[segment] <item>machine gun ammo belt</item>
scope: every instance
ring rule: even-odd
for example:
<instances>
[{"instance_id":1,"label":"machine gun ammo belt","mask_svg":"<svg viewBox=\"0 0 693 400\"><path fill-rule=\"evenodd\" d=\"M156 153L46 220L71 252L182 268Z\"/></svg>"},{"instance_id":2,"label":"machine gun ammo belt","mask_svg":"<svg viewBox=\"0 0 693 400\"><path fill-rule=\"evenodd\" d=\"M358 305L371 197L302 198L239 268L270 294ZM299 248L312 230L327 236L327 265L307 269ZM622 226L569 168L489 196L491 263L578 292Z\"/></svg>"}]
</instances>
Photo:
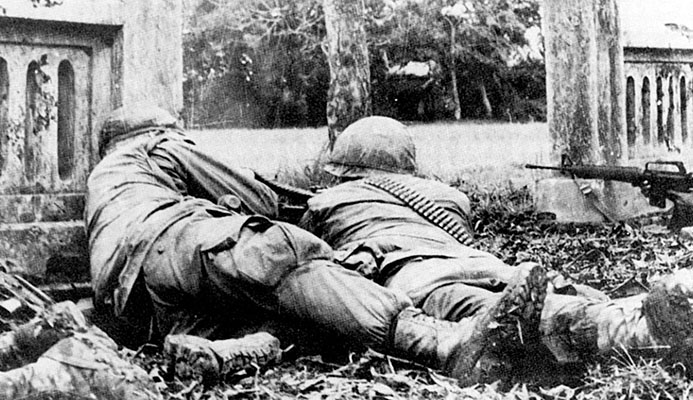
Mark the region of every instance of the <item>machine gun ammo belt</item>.
<instances>
[{"instance_id":1,"label":"machine gun ammo belt","mask_svg":"<svg viewBox=\"0 0 693 400\"><path fill-rule=\"evenodd\" d=\"M473 241L467 230L444 209L417 191L407 186L388 177L381 176L367 179L363 182L370 185L385 191L400 200L431 223L440 228L464 245L471 246Z\"/></svg>"}]
</instances>

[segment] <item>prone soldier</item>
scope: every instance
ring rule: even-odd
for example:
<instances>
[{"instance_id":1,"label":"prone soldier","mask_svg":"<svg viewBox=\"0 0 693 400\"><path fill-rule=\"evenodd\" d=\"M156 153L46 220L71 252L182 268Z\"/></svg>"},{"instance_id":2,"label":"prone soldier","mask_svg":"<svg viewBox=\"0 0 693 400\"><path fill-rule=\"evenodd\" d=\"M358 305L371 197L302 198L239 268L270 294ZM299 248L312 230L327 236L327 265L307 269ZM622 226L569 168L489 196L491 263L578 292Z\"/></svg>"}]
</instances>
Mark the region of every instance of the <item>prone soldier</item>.
<instances>
[{"instance_id":1,"label":"prone soldier","mask_svg":"<svg viewBox=\"0 0 693 400\"><path fill-rule=\"evenodd\" d=\"M362 119L349 126L337 139L324 170L342 179L343 183L324 190L308 200L308 209L299 225L320 237L335 249L339 263L372 279L385 287L403 292L426 314L445 320L458 321L483 313L503 291L516 268L505 264L493 255L471 248L470 202L463 193L440 182L418 178L415 146L404 125L390 118L374 116ZM691 329L685 327L693 321L693 311L686 298L692 294L693 281L689 279L676 283L676 278L670 278L667 284L659 286L649 294L614 300L594 289L581 285L566 285L555 279L550 287L561 286L563 295L554 289L547 295L541 315L540 337L524 334L529 346L533 341L539 349L547 347L558 362L575 362L622 347L629 349L668 349L668 354L674 354L690 346ZM513 347L518 360L534 356L523 351L529 347Z\"/></svg>"},{"instance_id":2,"label":"prone soldier","mask_svg":"<svg viewBox=\"0 0 693 400\"><path fill-rule=\"evenodd\" d=\"M197 335L201 340L176 342L185 349L172 351L195 358L205 354L217 359L221 371L235 353L234 342L224 341L248 331L254 320L279 320L291 325L422 363L462 380L472 375L478 360L491 343L519 335L519 325L527 332L536 331L546 287L545 274L537 265L518 270L508 280L509 284L477 315L454 322L434 318L413 307L409 298L402 293L377 284L334 263L332 248L309 232L288 224L274 221L277 211L276 195L248 170L236 167L228 160L216 159L195 146L168 112L152 105L137 104L115 110L103 125L100 138L103 157L88 179L85 215L96 310L119 326L149 327L149 340L160 340L168 334ZM222 197L225 206L217 204Z\"/></svg>"}]
</instances>

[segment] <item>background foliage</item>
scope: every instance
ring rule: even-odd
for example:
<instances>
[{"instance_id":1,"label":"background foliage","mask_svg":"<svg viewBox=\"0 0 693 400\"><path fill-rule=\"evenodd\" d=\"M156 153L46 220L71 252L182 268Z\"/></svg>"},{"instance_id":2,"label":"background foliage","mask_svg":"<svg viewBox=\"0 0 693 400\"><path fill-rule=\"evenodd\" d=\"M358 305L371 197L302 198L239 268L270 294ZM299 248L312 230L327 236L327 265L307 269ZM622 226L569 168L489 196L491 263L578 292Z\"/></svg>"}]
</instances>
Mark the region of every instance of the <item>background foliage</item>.
<instances>
[{"instance_id":1,"label":"background foliage","mask_svg":"<svg viewBox=\"0 0 693 400\"><path fill-rule=\"evenodd\" d=\"M463 118L487 117L504 120L543 120L545 115L544 68L541 54L528 55L525 31L537 32L539 24L539 0L474 0L463 2L448 0L365 0L366 25L371 60L374 113L406 120L436 120L452 118L450 71L454 68L459 80L458 86ZM329 81L329 71L322 47L325 32L321 0L191 0L186 3L186 26L184 42L185 105L184 118L190 127L287 127L324 125L326 97ZM404 73L411 61L420 74ZM453 23L457 29L455 40L450 44L450 28Z\"/></svg>"}]
</instances>

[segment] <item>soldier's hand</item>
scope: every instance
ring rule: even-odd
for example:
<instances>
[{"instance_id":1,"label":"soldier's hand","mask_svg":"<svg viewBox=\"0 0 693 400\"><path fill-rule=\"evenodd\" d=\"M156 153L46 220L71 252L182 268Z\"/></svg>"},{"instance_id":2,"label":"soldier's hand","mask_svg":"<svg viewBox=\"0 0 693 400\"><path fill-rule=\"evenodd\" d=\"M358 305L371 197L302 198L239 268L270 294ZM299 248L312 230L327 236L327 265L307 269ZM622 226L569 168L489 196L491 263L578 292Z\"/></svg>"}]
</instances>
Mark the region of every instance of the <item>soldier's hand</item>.
<instances>
[{"instance_id":1,"label":"soldier's hand","mask_svg":"<svg viewBox=\"0 0 693 400\"><path fill-rule=\"evenodd\" d=\"M377 261L370 251L358 251L351 254L346 258L338 262L339 264L348 269L353 270L368 278L373 278L378 271Z\"/></svg>"}]
</instances>

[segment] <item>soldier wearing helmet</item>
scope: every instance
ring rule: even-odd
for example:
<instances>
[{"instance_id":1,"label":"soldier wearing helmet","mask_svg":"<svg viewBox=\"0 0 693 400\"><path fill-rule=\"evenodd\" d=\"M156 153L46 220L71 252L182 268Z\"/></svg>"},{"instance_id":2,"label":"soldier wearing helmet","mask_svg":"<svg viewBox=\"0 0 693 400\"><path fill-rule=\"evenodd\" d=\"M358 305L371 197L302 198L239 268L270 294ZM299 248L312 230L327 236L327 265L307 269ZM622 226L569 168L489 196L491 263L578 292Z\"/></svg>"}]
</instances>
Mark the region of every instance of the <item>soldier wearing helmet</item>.
<instances>
[{"instance_id":1,"label":"soldier wearing helmet","mask_svg":"<svg viewBox=\"0 0 693 400\"><path fill-rule=\"evenodd\" d=\"M487 313L476 320L471 329L461 329L457 323L432 319L412 307L409 298L334 264L332 250L325 242L297 227L272 220L277 214L276 194L255 179L253 173L203 152L179 129L170 115L157 107L139 104L114 111L104 124L100 143L105 155L88 178L85 214L96 307L100 314L119 321L133 321L146 328L152 327L159 340L166 334L190 334L209 339L225 339L247 329L253 321L280 320L298 328L414 360L461 379L470 376L490 334L500 325L516 327L510 311L529 288L533 274L518 275ZM234 348L226 342L171 340L166 341L168 347L187 346L184 350L172 349L173 353L204 358L223 371L234 358ZM426 348L411 344L412 340L427 342ZM231 208L219 205L221 197ZM237 201L228 201L228 195L234 196ZM153 324L145 323L150 316Z\"/></svg>"},{"instance_id":2,"label":"soldier wearing helmet","mask_svg":"<svg viewBox=\"0 0 693 400\"><path fill-rule=\"evenodd\" d=\"M376 116L360 119L348 127L336 142L325 170L331 174L343 178L361 178L374 174L398 173L405 174L416 174L418 168L416 162L416 150L413 140L407 132L403 124L391 118Z\"/></svg>"},{"instance_id":3,"label":"soldier wearing helmet","mask_svg":"<svg viewBox=\"0 0 693 400\"><path fill-rule=\"evenodd\" d=\"M468 198L459 191L439 182L416 177L415 145L404 125L387 117L366 117L348 126L337 139L325 167L326 171L342 179L343 183L323 191L309 200L308 209L299 225L323 239L334 248L338 262L389 288L406 293L422 312L440 319L464 322L482 315L497 302L510 278L519 269L537 269L538 266L527 263L513 268L490 254L473 248L469 221L470 209ZM674 303L672 291L665 291L647 298L643 296L611 301L603 293L581 285L567 285L555 277L550 287L560 287L566 293L578 293L572 296L549 293L544 300L542 289L538 284L530 288L536 292L525 298L526 307L539 311L522 315L523 343L509 342L489 358L506 367L525 357L536 358L528 349L548 349L559 362L575 361L623 346L631 349L667 345L674 346L672 337L650 328L658 315L643 311L659 308L651 304ZM691 306L681 309L687 321L693 315ZM658 321L665 325L673 321Z\"/></svg>"}]
</instances>

